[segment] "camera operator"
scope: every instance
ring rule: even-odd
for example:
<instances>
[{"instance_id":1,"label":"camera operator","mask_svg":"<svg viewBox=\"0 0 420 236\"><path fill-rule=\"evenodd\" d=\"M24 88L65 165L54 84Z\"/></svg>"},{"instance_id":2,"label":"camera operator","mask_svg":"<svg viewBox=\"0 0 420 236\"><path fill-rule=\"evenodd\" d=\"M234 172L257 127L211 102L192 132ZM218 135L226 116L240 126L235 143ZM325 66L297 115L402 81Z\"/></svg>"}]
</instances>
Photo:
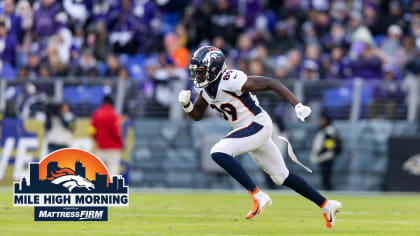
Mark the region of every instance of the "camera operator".
<instances>
[{"instance_id":1,"label":"camera operator","mask_svg":"<svg viewBox=\"0 0 420 236\"><path fill-rule=\"evenodd\" d=\"M66 148L70 147L73 137L73 133L75 129L75 117L71 111L69 105L65 103L60 104L47 104L47 116L45 125L46 135L46 140L48 143L48 154L59 149Z\"/></svg>"}]
</instances>

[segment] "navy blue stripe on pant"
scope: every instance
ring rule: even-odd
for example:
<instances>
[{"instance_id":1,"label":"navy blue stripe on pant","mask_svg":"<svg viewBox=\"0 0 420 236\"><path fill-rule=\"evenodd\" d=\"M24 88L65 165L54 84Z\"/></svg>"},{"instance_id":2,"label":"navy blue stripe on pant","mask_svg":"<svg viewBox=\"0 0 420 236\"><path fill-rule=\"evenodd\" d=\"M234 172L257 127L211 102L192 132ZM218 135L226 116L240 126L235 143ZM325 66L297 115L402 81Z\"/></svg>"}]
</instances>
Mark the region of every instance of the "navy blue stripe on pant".
<instances>
[{"instance_id":1,"label":"navy blue stripe on pant","mask_svg":"<svg viewBox=\"0 0 420 236\"><path fill-rule=\"evenodd\" d=\"M261 125L255 122L252 122L251 124L243 128L237 130L232 133L231 133L224 137L225 138L241 138L250 136L260 131L264 126Z\"/></svg>"}]
</instances>

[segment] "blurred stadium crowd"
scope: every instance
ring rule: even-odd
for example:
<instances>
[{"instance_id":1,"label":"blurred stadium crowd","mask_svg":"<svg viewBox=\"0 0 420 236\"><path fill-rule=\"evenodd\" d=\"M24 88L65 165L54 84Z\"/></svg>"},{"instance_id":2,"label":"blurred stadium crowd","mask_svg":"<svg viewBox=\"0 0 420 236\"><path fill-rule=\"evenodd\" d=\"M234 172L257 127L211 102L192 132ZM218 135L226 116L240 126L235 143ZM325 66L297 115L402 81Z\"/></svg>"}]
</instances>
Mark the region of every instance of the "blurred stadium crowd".
<instances>
[{"instance_id":1,"label":"blurred stadium crowd","mask_svg":"<svg viewBox=\"0 0 420 236\"><path fill-rule=\"evenodd\" d=\"M299 79L305 81L360 78L367 80L383 80L387 82L376 85L373 94L378 101L393 100L393 107L404 99L404 87L401 82L407 73L420 74L420 0L387 1L383 0L282 0L214 0L210 1L198 0L61 0L5 0L0 3L0 38L1 76L9 81L27 78L36 81L51 77L108 77L139 82L138 88L147 93L153 90L157 84L175 77L188 81L186 70L191 53L199 46L211 44L222 49L227 56L228 66L242 70L250 74L270 76L279 79Z\"/></svg>"}]
</instances>

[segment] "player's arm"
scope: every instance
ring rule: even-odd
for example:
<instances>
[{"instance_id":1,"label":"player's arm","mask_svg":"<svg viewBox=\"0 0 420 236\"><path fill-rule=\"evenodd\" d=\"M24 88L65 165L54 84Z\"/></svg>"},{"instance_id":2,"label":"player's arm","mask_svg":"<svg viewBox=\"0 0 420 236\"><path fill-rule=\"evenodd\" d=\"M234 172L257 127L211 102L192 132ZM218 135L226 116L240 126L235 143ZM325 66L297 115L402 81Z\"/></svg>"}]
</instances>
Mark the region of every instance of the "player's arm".
<instances>
[{"instance_id":1,"label":"player's arm","mask_svg":"<svg viewBox=\"0 0 420 236\"><path fill-rule=\"evenodd\" d=\"M310 107L302 105L291 91L278 80L269 78L262 76L248 76L247 80L242 87L241 92L250 92L265 91L272 90L274 91L285 99L295 108L296 114L299 119L303 121L310 115L311 111Z\"/></svg>"},{"instance_id":2,"label":"player's arm","mask_svg":"<svg viewBox=\"0 0 420 236\"><path fill-rule=\"evenodd\" d=\"M247 80L243 86L242 87L242 92L250 92L265 91L272 90L287 100L292 106L296 106L299 102L292 92L278 80L274 79L272 79L262 76L248 76Z\"/></svg>"},{"instance_id":3,"label":"player's arm","mask_svg":"<svg viewBox=\"0 0 420 236\"><path fill-rule=\"evenodd\" d=\"M194 104L192 104L190 100L191 92L188 90L182 90L179 94L179 98L178 96L179 101L183 106L184 110L193 120L198 121L202 119L203 117L208 104L204 99L200 93L195 100Z\"/></svg>"}]
</instances>

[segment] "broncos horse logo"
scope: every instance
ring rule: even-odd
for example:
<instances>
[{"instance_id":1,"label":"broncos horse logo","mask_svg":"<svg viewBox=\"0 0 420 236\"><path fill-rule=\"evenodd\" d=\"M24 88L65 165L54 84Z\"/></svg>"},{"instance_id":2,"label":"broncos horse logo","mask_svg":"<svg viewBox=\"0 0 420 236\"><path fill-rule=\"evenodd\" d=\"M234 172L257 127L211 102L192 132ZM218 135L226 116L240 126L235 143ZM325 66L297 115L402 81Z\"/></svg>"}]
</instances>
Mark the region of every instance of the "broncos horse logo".
<instances>
[{"instance_id":1,"label":"broncos horse logo","mask_svg":"<svg viewBox=\"0 0 420 236\"><path fill-rule=\"evenodd\" d=\"M54 184L60 185L66 188L67 188L71 193L74 188L84 188L90 191L94 189L95 189L94 184L85 178L75 174L74 171L68 168L64 168L57 171L52 172L51 175L54 177L47 178Z\"/></svg>"},{"instance_id":2,"label":"broncos horse logo","mask_svg":"<svg viewBox=\"0 0 420 236\"><path fill-rule=\"evenodd\" d=\"M417 175L416 176L420 175L420 154L416 154L408 159L403 165L403 170L404 170L413 175Z\"/></svg>"}]
</instances>

